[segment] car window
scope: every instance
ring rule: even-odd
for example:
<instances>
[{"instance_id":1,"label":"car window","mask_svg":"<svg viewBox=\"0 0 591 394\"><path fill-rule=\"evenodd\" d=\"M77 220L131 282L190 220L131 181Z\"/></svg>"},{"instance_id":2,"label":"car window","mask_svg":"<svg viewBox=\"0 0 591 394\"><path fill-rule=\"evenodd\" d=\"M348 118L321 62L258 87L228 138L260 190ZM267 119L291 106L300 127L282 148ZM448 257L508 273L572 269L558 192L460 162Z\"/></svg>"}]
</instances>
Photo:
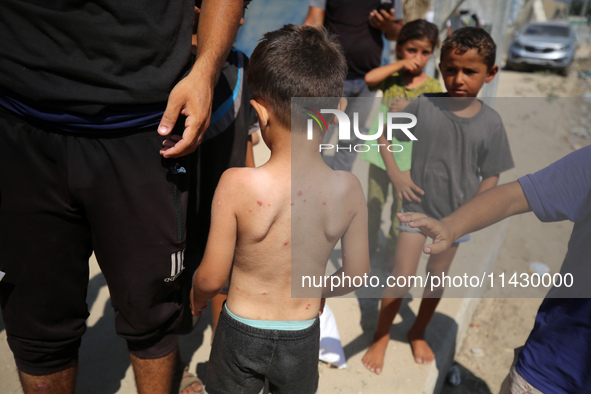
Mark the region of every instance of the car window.
<instances>
[{"instance_id":1,"label":"car window","mask_svg":"<svg viewBox=\"0 0 591 394\"><path fill-rule=\"evenodd\" d=\"M531 25L526 28L524 34L531 35L548 36L559 37L569 37L569 27L565 26L536 25Z\"/></svg>"}]
</instances>

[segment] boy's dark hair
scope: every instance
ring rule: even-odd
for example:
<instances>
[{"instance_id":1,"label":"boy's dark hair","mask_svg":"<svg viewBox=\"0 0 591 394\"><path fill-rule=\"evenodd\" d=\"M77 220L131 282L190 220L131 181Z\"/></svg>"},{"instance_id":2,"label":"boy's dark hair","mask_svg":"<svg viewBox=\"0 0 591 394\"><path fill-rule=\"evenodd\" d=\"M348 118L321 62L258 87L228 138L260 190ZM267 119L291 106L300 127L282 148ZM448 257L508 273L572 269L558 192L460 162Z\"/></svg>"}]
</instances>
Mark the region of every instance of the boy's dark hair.
<instances>
[{"instance_id":1,"label":"boy's dark hair","mask_svg":"<svg viewBox=\"0 0 591 394\"><path fill-rule=\"evenodd\" d=\"M417 19L403 25L402 29L401 29L396 42L396 47L404 45L407 41L414 40L420 40L426 38L431 43L433 51L439 43L439 32L437 26L434 24L422 19Z\"/></svg>"},{"instance_id":2,"label":"boy's dark hair","mask_svg":"<svg viewBox=\"0 0 591 394\"><path fill-rule=\"evenodd\" d=\"M442 45L440 59L441 63L449 53L454 50L465 52L474 48L483 59L484 64L486 64L489 70L494 66L496 55L496 45L493 39L486 31L481 28L473 27L465 27L455 31L448 37L444 41Z\"/></svg>"},{"instance_id":3,"label":"boy's dark hair","mask_svg":"<svg viewBox=\"0 0 591 394\"><path fill-rule=\"evenodd\" d=\"M253 99L264 99L269 104L270 109L282 125L290 128L291 120L291 97L308 97L312 98L335 97L329 102L323 99L320 105L324 108L336 108L344 89L344 82L347 71L347 67L342 48L334 35L330 35L324 28L288 24L278 30L265 34L251 55L247 76L248 85Z\"/></svg>"}]
</instances>

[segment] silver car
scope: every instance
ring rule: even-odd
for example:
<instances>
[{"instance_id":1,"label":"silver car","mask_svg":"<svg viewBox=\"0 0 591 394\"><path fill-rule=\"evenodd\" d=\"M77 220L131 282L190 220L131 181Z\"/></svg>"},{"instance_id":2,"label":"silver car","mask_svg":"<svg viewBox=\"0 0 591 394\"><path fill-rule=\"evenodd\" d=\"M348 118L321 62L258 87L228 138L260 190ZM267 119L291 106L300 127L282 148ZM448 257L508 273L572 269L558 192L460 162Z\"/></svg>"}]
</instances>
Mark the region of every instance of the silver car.
<instances>
[{"instance_id":1,"label":"silver car","mask_svg":"<svg viewBox=\"0 0 591 394\"><path fill-rule=\"evenodd\" d=\"M507 67L517 69L533 67L549 68L558 71L564 75L568 73L569 68L573 61L576 44L576 37L573 29L569 24L560 22L535 22L526 25L510 45L507 60Z\"/></svg>"}]
</instances>

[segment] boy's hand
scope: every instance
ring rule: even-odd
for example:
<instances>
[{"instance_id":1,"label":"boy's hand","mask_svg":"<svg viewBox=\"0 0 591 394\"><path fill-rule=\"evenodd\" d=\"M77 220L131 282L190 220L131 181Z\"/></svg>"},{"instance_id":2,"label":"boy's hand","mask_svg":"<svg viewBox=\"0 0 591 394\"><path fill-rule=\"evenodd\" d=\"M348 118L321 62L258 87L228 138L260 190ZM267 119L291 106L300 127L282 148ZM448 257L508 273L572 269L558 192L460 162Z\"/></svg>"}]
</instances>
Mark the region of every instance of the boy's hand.
<instances>
[{"instance_id":1,"label":"boy's hand","mask_svg":"<svg viewBox=\"0 0 591 394\"><path fill-rule=\"evenodd\" d=\"M402 223L408 223L411 228L418 228L426 235L433 239L433 243L426 245L423 250L425 254L439 254L449 249L456 238L445 222L438 221L423 214L410 212L405 212L396 214Z\"/></svg>"},{"instance_id":2,"label":"boy's hand","mask_svg":"<svg viewBox=\"0 0 591 394\"><path fill-rule=\"evenodd\" d=\"M398 198L404 201L411 202L421 202L420 197L416 195L418 194L422 196L426 193L413 182L410 175L410 171L403 171L398 174L394 175L388 174L397 192Z\"/></svg>"},{"instance_id":3,"label":"boy's hand","mask_svg":"<svg viewBox=\"0 0 591 394\"><path fill-rule=\"evenodd\" d=\"M421 62L416 58L412 58L408 59L404 59L400 61L402 66L402 69L407 71L411 73L416 73L420 71L421 69Z\"/></svg>"},{"instance_id":4,"label":"boy's hand","mask_svg":"<svg viewBox=\"0 0 591 394\"><path fill-rule=\"evenodd\" d=\"M192 313L195 317L200 317L203 315L203 311L207 306L207 302L202 303L200 304L196 303L196 301L194 298L194 293L193 288L191 288L190 295L190 305Z\"/></svg>"},{"instance_id":5,"label":"boy's hand","mask_svg":"<svg viewBox=\"0 0 591 394\"><path fill-rule=\"evenodd\" d=\"M186 116L185 127L182 136L172 136L163 142L164 147L160 150L160 154L167 158L174 158L184 156L195 151L205 132L209 124L212 109L213 87L211 81L207 78L200 78L196 73L191 72L188 76L181 80L173 89L170 94L165 112L158 128L158 133L162 135L169 135L173 129L177 121L179 114Z\"/></svg>"}]
</instances>

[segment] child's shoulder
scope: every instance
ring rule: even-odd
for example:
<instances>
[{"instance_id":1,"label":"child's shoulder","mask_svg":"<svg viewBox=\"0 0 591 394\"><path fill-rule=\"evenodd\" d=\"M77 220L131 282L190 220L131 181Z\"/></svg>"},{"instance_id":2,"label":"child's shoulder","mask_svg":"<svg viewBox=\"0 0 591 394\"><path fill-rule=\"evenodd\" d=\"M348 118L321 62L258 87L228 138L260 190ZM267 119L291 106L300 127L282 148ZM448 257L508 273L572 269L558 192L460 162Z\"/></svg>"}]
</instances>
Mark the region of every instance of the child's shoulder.
<instances>
[{"instance_id":1,"label":"child's shoulder","mask_svg":"<svg viewBox=\"0 0 591 394\"><path fill-rule=\"evenodd\" d=\"M363 195L363 189L359 180L355 175L350 172L346 171L333 171L333 177L332 181L336 184L330 185L335 193L339 194L341 198L346 198L344 199L352 198L357 199L359 195Z\"/></svg>"},{"instance_id":2,"label":"child's shoulder","mask_svg":"<svg viewBox=\"0 0 591 394\"><path fill-rule=\"evenodd\" d=\"M251 189L257 185L257 181L261 178L256 168L246 167L233 167L224 171L220 179L216 190L223 193L233 193L239 191L246 191L247 189Z\"/></svg>"}]
</instances>

